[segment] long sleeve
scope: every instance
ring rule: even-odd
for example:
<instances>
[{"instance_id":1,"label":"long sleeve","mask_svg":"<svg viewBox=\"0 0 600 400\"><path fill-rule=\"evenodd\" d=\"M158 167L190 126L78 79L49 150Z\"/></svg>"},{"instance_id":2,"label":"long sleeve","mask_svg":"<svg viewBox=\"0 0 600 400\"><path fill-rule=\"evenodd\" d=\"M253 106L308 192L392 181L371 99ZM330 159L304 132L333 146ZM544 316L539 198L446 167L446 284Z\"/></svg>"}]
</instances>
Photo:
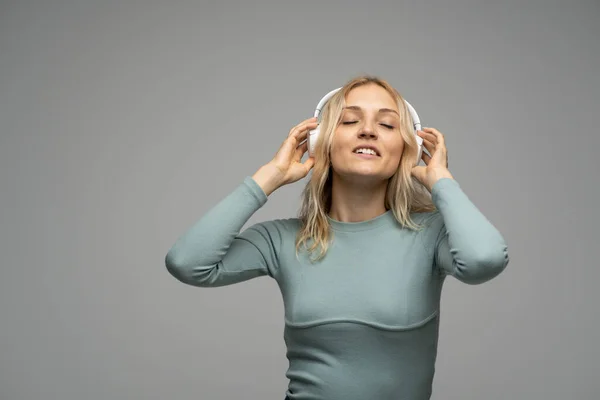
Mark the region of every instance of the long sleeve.
<instances>
[{"instance_id":1,"label":"long sleeve","mask_svg":"<svg viewBox=\"0 0 600 400\"><path fill-rule=\"evenodd\" d=\"M188 231L178 238L166 255L165 264L170 274L183 283L201 287L215 287L227 285L266 275L274 278L277 273L277 244L268 228L272 222L257 223L240 234L240 230L253 214L267 202L267 196L256 182L249 176L238 187L206 213Z\"/></svg>"},{"instance_id":2,"label":"long sleeve","mask_svg":"<svg viewBox=\"0 0 600 400\"><path fill-rule=\"evenodd\" d=\"M479 284L487 281L495 277L505 269L509 261L507 246L504 239L500 233L467 197L460 187L457 181L449 178L442 178L432 186L432 199L441 216L441 226L435 244L435 263L443 274L450 275L465 283L472 284Z\"/></svg>"}]
</instances>

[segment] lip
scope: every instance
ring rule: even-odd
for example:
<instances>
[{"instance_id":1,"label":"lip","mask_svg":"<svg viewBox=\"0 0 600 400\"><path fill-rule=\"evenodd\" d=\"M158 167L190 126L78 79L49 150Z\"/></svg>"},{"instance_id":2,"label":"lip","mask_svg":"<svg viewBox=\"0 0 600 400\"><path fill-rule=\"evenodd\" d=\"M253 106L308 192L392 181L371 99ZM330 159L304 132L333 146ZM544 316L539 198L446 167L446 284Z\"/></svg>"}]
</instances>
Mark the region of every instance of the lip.
<instances>
[{"instance_id":1,"label":"lip","mask_svg":"<svg viewBox=\"0 0 600 400\"><path fill-rule=\"evenodd\" d=\"M355 147L352 151L355 154L361 156L367 156L371 158L376 157L380 157L380 152L378 148L372 145L368 145L364 144L363 145L359 145ZM376 154L376 156L373 156L368 154L364 154L356 153L356 150L361 148L364 148L373 150Z\"/></svg>"},{"instance_id":2,"label":"lip","mask_svg":"<svg viewBox=\"0 0 600 400\"><path fill-rule=\"evenodd\" d=\"M380 158L379 156L368 154L356 153L352 153L356 156L360 158L369 160L370 159L375 159Z\"/></svg>"}]
</instances>

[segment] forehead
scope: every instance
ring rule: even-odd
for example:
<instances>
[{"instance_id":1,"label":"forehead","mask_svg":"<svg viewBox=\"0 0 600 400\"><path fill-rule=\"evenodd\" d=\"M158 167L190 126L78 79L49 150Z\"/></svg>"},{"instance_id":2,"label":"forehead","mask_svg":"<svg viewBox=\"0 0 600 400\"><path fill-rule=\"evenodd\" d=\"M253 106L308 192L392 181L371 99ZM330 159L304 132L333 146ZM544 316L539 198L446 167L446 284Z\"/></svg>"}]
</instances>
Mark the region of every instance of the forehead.
<instances>
[{"instance_id":1,"label":"forehead","mask_svg":"<svg viewBox=\"0 0 600 400\"><path fill-rule=\"evenodd\" d=\"M358 106L365 109L374 108L389 108L398 111L398 109L395 98L384 88L375 84L368 84L354 88L347 93L346 98L346 106Z\"/></svg>"}]
</instances>

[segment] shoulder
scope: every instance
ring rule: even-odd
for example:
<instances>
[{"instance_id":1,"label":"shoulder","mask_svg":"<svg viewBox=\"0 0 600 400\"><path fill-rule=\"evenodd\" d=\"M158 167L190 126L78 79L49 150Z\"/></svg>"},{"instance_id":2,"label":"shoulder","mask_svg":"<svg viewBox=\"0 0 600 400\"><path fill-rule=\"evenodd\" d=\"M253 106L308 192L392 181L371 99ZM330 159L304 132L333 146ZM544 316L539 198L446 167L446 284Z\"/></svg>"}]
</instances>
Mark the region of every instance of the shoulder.
<instances>
[{"instance_id":1,"label":"shoulder","mask_svg":"<svg viewBox=\"0 0 600 400\"><path fill-rule=\"evenodd\" d=\"M412 213L411 218L415 223L421 226L423 230L432 231L430 230L438 231L441 229L444 223L443 218L439 210L435 209L437 210L426 212Z\"/></svg>"},{"instance_id":2,"label":"shoulder","mask_svg":"<svg viewBox=\"0 0 600 400\"><path fill-rule=\"evenodd\" d=\"M443 216L438 209L429 212L415 213L411 216L414 222L420 226L418 234L423 245L429 251L437 246L440 238L444 236L446 231Z\"/></svg>"},{"instance_id":3,"label":"shoulder","mask_svg":"<svg viewBox=\"0 0 600 400\"><path fill-rule=\"evenodd\" d=\"M241 235L247 238L252 238L270 242L276 247L277 247L283 242L289 239L294 240L302 222L297 218L284 218L282 219L274 219L257 222L251 225Z\"/></svg>"},{"instance_id":4,"label":"shoulder","mask_svg":"<svg viewBox=\"0 0 600 400\"><path fill-rule=\"evenodd\" d=\"M267 231L288 232L295 232L300 228L301 224L300 220L297 218L284 218L282 219L274 219L257 222L251 225L249 229L255 229Z\"/></svg>"}]
</instances>

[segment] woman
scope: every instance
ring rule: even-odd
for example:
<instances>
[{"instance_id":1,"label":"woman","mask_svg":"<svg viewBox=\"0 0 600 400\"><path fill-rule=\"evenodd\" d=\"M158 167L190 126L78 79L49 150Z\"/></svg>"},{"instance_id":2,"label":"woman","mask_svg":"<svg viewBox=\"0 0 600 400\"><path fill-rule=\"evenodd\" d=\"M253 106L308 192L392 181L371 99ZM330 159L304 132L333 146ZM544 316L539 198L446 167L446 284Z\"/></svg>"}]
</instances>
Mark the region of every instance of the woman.
<instances>
[{"instance_id":1,"label":"woman","mask_svg":"<svg viewBox=\"0 0 600 400\"><path fill-rule=\"evenodd\" d=\"M176 242L166 256L166 266L172 275L186 284L204 287L223 286L266 275L274 279L281 289L285 312L284 336L289 362L287 399L322 399L331 400L400 399L421 400L430 399L437 350L440 298L443 281L448 274L467 284L483 283L498 275L508 264L507 246L501 234L469 200L448 170L444 136L437 129L425 128L417 133L429 155L423 152L422 159L425 165L419 165L417 141L409 112L401 95L384 80L366 76L351 80L329 100L322 111L321 129L313 157L300 161L307 150L306 134L317 126L317 118L308 119L293 128L274 158L241 184L208 212ZM276 189L304 178L312 169L312 174L303 194L303 202L299 218L279 219L257 223L240 233L242 227Z\"/></svg>"}]
</instances>

